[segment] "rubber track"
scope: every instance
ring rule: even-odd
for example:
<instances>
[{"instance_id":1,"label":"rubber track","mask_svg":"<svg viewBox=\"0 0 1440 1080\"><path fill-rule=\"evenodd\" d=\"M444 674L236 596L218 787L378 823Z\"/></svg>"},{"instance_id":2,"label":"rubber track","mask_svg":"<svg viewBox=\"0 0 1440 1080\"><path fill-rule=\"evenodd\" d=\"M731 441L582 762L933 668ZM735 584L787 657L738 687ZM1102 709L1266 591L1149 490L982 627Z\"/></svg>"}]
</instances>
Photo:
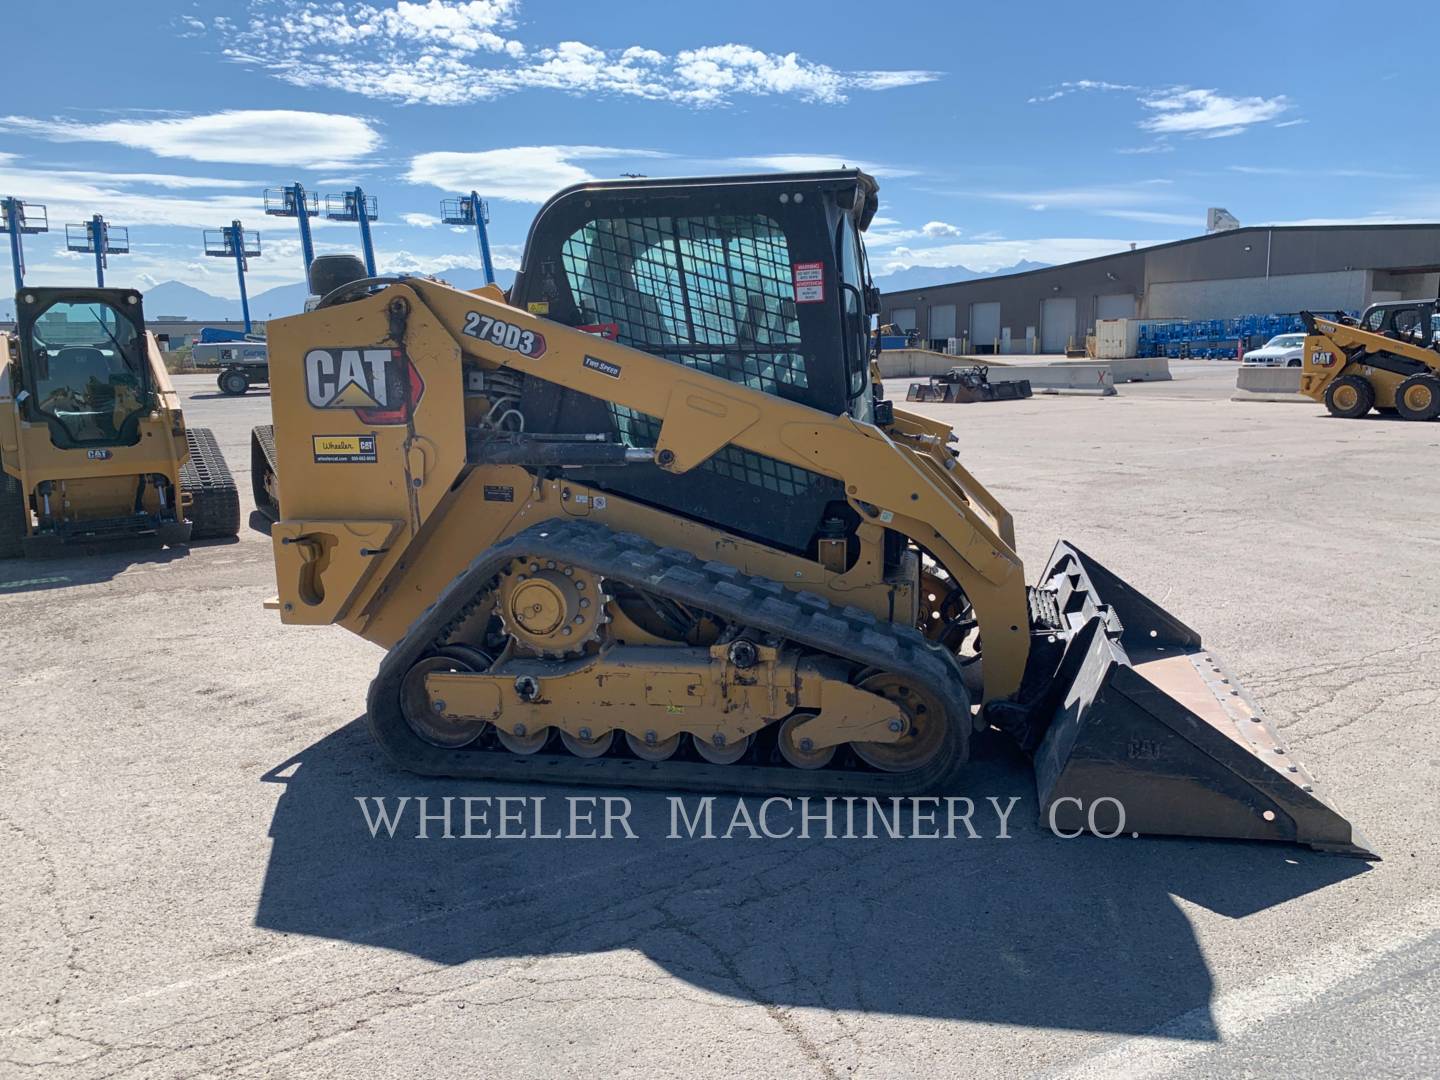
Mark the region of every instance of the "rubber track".
<instances>
[{"instance_id":1,"label":"rubber track","mask_svg":"<svg viewBox=\"0 0 1440 1080\"><path fill-rule=\"evenodd\" d=\"M240 523L240 508L236 485L211 430L202 428L188 428L186 432L190 458L182 467L180 476L182 487L193 495L190 510L192 526L191 539L196 540L234 537L238 535Z\"/></svg>"},{"instance_id":2,"label":"rubber track","mask_svg":"<svg viewBox=\"0 0 1440 1080\"><path fill-rule=\"evenodd\" d=\"M702 561L686 551L659 547L639 535L616 532L592 522L561 519L538 524L483 552L443 590L384 658L368 694L367 722L374 737L399 766L420 774L504 780L723 792L902 796L945 789L966 759L973 722L957 659L912 628L891 623L853 606L838 608L816 594L789 589L773 580L749 576L724 563ZM864 768L803 770L786 765L716 765L675 759L654 763L614 755L585 760L566 753L523 756L499 749L441 749L419 739L404 720L399 703L402 678L415 662L438 649L446 633L475 597L513 559L521 556L565 562L813 649L904 676L932 689L947 708L947 741L939 756L924 768L898 775Z\"/></svg>"},{"instance_id":3,"label":"rubber track","mask_svg":"<svg viewBox=\"0 0 1440 1080\"><path fill-rule=\"evenodd\" d=\"M279 509L264 486L264 474L266 469L275 473L275 461L274 430L273 425L261 425L252 429L251 461L252 492L256 507L260 512L274 521L279 519Z\"/></svg>"},{"instance_id":4,"label":"rubber track","mask_svg":"<svg viewBox=\"0 0 1440 1080\"><path fill-rule=\"evenodd\" d=\"M13 558L23 555L28 506L19 481L8 473L0 471L0 558Z\"/></svg>"}]
</instances>

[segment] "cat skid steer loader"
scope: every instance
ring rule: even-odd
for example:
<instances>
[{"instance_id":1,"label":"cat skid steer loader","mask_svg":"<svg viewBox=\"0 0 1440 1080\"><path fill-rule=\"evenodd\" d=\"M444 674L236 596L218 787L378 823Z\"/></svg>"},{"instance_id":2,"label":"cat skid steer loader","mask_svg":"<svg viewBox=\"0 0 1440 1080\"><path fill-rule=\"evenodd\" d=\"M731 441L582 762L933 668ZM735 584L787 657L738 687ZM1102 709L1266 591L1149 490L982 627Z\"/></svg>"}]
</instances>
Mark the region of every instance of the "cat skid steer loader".
<instances>
[{"instance_id":1,"label":"cat skid steer loader","mask_svg":"<svg viewBox=\"0 0 1440 1080\"><path fill-rule=\"evenodd\" d=\"M1027 588L1009 512L962 464L948 426L895 408L872 378L866 337L877 301L860 237L878 206L875 181L854 170L765 176L588 183L556 194L532 224L522 269L507 298L494 286L468 293L426 278L357 278L328 293L312 312L269 323L278 519L271 531L283 622L340 625L388 649L368 694L368 727L396 763L419 774L711 791L897 796L956 790L977 731L997 727L1033 756L1042 812L1061 827L1287 841L1373 858L1368 842L1324 799L1262 714L1197 634L1077 548L1063 542Z\"/></svg>"},{"instance_id":2,"label":"cat skid steer loader","mask_svg":"<svg viewBox=\"0 0 1440 1080\"><path fill-rule=\"evenodd\" d=\"M1331 415L1349 419L1362 417L1373 409L1396 413L1406 420L1431 420L1440 417L1440 300L1387 302L1370 306L1357 321L1350 318L1325 319L1302 311L1307 332L1300 392L1324 404Z\"/></svg>"},{"instance_id":3,"label":"cat skid steer loader","mask_svg":"<svg viewBox=\"0 0 1440 1080\"><path fill-rule=\"evenodd\" d=\"M0 557L65 553L77 546L132 542L178 545L194 540L236 536L239 525L238 492L211 432L186 428L175 392L153 336L145 329L141 295L131 289L87 288L24 288L16 298L17 320L14 332L0 336Z\"/></svg>"}]
</instances>

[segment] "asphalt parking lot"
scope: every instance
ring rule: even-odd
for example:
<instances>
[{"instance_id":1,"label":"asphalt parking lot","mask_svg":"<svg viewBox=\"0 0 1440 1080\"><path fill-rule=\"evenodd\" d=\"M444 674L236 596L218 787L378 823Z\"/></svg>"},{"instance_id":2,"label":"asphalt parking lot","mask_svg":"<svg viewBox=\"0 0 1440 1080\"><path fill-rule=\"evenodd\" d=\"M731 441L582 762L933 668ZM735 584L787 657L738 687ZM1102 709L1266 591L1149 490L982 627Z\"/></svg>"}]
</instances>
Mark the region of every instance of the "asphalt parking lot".
<instances>
[{"instance_id":1,"label":"asphalt parking lot","mask_svg":"<svg viewBox=\"0 0 1440 1080\"><path fill-rule=\"evenodd\" d=\"M267 537L246 527L238 541L170 551L0 564L0 635L7 675L0 710L0 823L6 867L0 885L0 1075L86 1077L1004 1076L1433 1075L1440 1071L1440 880L1437 865L1440 559L1440 423L1330 420L1319 405L1232 403L1233 363L1177 362L1175 382L1124 386L1116 398L1040 395L1022 402L914 407L956 423L964 462L1012 509L1024 559L1038 567L1057 537L1073 541L1201 631L1266 708L1331 799L1385 856L1376 865L1277 845L1155 839L1057 839L1039 826L1027 763L998 746L974 765L973 796L1021 797L1004 840L671 840L664 794L632 793L634 840L371 839L356 797L587 794L407 777L383 762L359 720L380 651L336 628L285 627L260 604L275 591ZM267 395L221 398L208 376L179 376L188 423L214 429L250 509L248 432L269 415Z\"/></svg>"}]
</instances>

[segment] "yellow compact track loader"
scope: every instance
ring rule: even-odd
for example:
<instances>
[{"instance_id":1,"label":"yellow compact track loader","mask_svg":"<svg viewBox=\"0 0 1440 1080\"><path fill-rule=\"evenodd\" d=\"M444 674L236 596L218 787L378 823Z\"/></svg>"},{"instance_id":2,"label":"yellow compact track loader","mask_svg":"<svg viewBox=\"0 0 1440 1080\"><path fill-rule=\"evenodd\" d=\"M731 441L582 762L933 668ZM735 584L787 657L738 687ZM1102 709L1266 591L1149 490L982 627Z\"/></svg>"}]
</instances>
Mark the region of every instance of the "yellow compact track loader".
<instances>
[{"instance_id":1,"label":"yellow compact track loader","mask_svg":"<svg viewBox=\"0 0 1440 1080\"><path fill-rule=\"evenodd\" d=\"M977 731L997 727L1033 755L1041 805L1060 827L1291 841L1372 858L1367 842L1319 794L1256 706L1194 632L1072 545L1060 543L1032 587L1026 584L1009 512L962 465L947 425L896 409L871 374L867 329L878 304L860 237L878 206L874 180L852 171L593 183L561 191L538 213L509 300L494 286L468 293L427 278L364 278L360 266L309 313L269 323L278 514L272 533L283 622L340 625L388 649L368 694L368 726L399 766L428 775L762 793L904 796L956 790Z\"/></svg>"},{"instance_id":2,"label":"yellow compact track loader","mask_svg":"<svg viewBox=\"0 0 1440 1080\"><path fill-rule=\"evenodd\" d=\"M1349 318L1326 319L1302 312L1307 331L1300 392L1324 404L1332 415L1344 418L1361 418L1373 409L1396 413L1407 420L1431 420L1440 415L1440 301L1401 301L1371 305L1357 321Z\"/></svg>"},{"instance_id":3,"label":"yellow compact track loader","mask_svg":"<svg viewBox=\"0 0 1440 1080\"><path fill-rule=\"evenodd\" d=\"M137 541L178 545L193 540L236 536L239 525L238 493L211 431L185 427L177 396L152 335L145 329L141 295L133 290L104 288L26 288L16 297L16 329L0 341L0 557L63 553L72 546Z\"/></svg>"}]
</instances>

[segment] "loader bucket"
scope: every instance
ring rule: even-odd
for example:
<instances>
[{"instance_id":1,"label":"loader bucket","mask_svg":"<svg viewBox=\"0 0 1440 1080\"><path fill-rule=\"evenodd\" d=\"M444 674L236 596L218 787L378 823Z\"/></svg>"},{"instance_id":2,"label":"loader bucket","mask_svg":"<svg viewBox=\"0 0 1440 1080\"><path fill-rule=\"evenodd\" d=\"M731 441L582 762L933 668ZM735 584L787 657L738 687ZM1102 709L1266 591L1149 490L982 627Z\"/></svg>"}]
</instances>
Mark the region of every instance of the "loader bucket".
<instances>
[{"instance_id":1,"label":"loader bucket","mask_svg":"<svg viewBox=\"0 0 1440 1080\"><path fill-rule=\"evenodd\" d=\"M1313 778L1291 754L1260 709L1194 631L1078 549L1063 542L1055 547L1036 591L1055 601L1048 618L1065 648L1048 695L1042 702L1050 723L1033 754L1042 820L1068 832L1089 829L1103 835L1141 833L1296 842L1327 851L1378 860L1368 841L1318 793Z\"/></svg>"}]
</instances>

